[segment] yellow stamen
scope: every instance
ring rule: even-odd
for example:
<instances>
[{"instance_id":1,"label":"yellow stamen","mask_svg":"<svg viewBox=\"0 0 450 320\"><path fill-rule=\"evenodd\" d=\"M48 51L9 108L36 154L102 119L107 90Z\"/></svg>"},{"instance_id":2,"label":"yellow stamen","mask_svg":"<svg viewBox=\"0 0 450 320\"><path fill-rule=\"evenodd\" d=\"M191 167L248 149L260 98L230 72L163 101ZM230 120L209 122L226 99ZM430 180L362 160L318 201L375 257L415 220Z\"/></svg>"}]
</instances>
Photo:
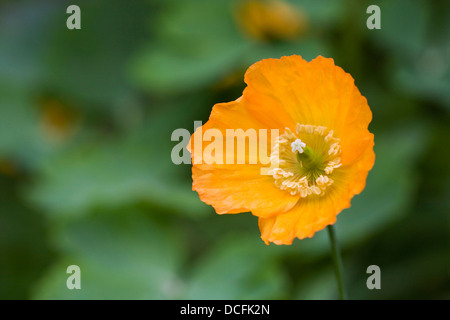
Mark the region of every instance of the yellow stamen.
<instances>
[{"instance_id":1,"label":"yellow stamen","mask_svg":"<svg viewBox=\"0 0 450 320\"><path fill-rule=\"evenodd\" d=\"M341 166L340 157L341 150L339 139L333 136L333 131L321 126L298 124L297 123L295 133L286 127L284 134L280 135L276 141L271 154L272 166L277 167L270 170L269 173L273 176L275 185L282 190L286 190L292 195L299 195L304 198L310 196L323 196L334 181L331 177L335 169Z\"/></svg>"}]
</instances>

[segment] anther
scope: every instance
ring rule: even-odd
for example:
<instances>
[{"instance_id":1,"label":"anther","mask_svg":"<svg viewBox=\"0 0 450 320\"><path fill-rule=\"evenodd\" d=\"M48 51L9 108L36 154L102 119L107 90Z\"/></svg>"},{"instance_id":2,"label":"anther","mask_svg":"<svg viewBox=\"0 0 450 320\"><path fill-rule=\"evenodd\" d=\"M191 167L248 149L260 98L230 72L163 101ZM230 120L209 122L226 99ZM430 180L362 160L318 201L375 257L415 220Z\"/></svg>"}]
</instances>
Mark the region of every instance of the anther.
<instances>
[{"instance_id":1,"label":"anther","mask_svg":"<svg viewBox=\"0 0 450 320\"><path fill-rule=\"evenodd\" d=\"M304 152L304 148L306 147L306 144L299 139L296 139L295 141L291 143L292 152L295 153L297 150L300 154Z\"/></svg>"}]
</instances>

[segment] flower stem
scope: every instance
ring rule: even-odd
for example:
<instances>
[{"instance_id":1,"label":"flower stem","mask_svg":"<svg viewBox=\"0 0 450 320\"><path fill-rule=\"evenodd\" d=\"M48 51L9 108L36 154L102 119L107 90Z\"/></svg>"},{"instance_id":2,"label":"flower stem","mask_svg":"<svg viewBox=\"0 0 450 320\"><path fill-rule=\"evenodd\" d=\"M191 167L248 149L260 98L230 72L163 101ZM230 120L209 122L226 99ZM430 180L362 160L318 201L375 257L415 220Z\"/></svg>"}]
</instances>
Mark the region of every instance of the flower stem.
<instances>
[{"instance_id":1,"label":"flower stem","mask_svg":"<svg viewBox=\"0 0 450 320\"><path fill-rule=\"evenodd\" d=\"M333 225L329 225L327 228L330 241L331 251L333 262L334 269L337 281L339 296L340 300L346 300L346 294L343 282L342 269L343 271L342 261L339 244L338 243Z\"/></svg>"}]
</instances>

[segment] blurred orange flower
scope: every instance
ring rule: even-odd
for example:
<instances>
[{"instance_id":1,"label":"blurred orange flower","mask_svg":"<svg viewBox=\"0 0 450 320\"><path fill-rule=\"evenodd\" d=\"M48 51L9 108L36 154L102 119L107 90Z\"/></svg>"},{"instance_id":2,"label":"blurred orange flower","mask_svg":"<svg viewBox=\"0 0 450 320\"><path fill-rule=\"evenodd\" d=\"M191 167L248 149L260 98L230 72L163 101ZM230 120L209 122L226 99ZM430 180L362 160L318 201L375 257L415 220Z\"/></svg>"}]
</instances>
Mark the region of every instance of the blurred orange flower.
<instances>
[{"instance_id":1,"label":"blurred orange flower","mask_svg":"<svg viewBox=\"0 0 450 320\"><path fill-rule=\"evenodd\" d=\"M218 214L249 212L258 217L261 236L265 243L290 244L296 237L300 239L313 236L315 232L335 223L337 215L344 209L349 207L351 198L364 189L368 172L374 164L375 156L373 150L374 138L367 128L373 116L366 100L360 93L350 75L334 64L333 59L318 57L309 63L296 55L277 59L266 59L252 65L245 74L246 88L240 98L232 102L215 104L208 122L194 133L188 146L193 158L193 190L197 191L202 201L213 206ZM235 164L201 163L198 158L209 144L203 142L199 153L195 149L195 142L206 129L215 129L227 135L227 129L279 129L280 135L275 139L267 139L272 165L265 176L261 174L262 164ZM250 148L245 148L246 156L249 160L253 156L248 154Z\"/></svg>"},{"instance_id":2,"label":"blurred orange flower","mask_svg":"<svg viewBox=\"0 0 450 320\"><path fill-rule=\"evenodd\" d=\"M259 40L291 40L304 33L307 28L307 21L306 17L300 9L284 1L278 0L246 0L236 10L236 17L237 21L244 31L251 36Z\"/></svg>"}]
</instances>

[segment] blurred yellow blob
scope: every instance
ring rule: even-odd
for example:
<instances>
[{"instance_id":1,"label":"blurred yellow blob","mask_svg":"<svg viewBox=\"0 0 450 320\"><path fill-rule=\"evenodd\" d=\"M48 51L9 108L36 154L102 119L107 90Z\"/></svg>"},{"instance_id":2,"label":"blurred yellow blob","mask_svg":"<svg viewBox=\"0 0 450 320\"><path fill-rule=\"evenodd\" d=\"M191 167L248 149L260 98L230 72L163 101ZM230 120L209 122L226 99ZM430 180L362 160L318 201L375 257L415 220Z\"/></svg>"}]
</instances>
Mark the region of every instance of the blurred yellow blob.
<instances>
[{"instance_id":1,"label":"blurred yellow blob","mask_svg":"<svg viewBox=\"0 0 450 320\"><path fill-rule=\"evenodd\" d=\"M16 163L14 162L10 159L4 158L0 158L0 174L13 177L18 175L19 173L19 169Z\"/></svg>"},{"instance_id":2,"label":"blurred yellow blob","mask_svg":"<svg viewBox=\"0 0 450 320\"><path fill-rule=\"evenodd\" d=\"M236 11L236 19L246 33L256 39L265 41L276 40L291 40L303 34L307 28L307 20L305 14L296 7L286 2L279 0L249 0L243 2Z\"/></svg>"},{"instance_id":3,"label":"blurred yellow blob","mask_svg":"<svg viewBox=\"0 0 450 320\"><path fill-rule=\"evenodd\" d=\"M41 128L46 139L58 143L63 142L70 138L76 131L78 127L78 116L75 111L58 100L54 99L46 99L41 102L42 113L41 118Z\"/></svg>"}]
</instances>

